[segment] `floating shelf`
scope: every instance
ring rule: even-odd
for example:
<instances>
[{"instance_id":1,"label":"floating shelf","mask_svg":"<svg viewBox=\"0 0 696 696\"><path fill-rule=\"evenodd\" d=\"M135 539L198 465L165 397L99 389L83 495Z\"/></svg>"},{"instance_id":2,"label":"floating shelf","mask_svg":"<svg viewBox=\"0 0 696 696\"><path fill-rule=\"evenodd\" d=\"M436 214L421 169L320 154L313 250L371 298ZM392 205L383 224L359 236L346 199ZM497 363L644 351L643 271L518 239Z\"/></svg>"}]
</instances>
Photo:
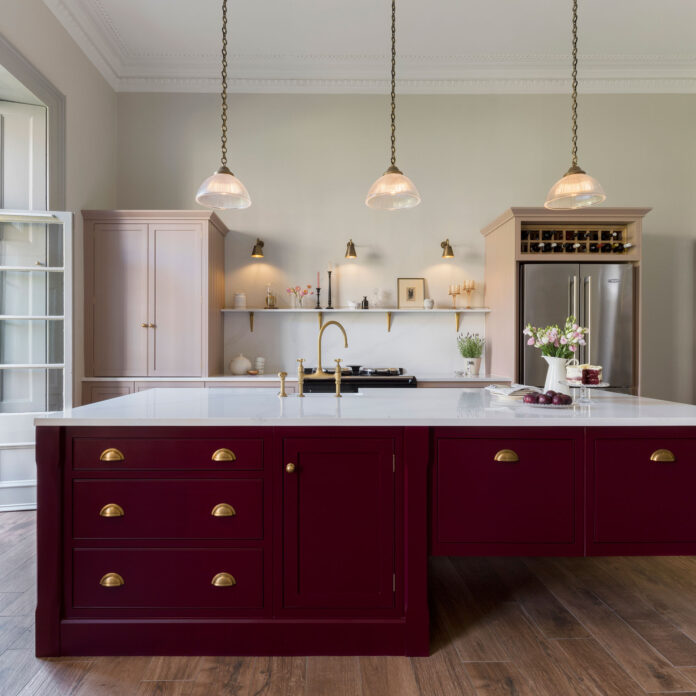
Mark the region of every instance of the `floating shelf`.
<instances>
[{"instance_id":1,"label":"floating shelf","mask_svg":"<svg viewBox=\"0 0 696 696\"><path fill-rule=\"evenodd\" d=\"M490 308L477 307L475 308L458 308L434 309L430 310L420 309L379 308L366 310L358 309L341 308L329 309L320 309L310 308L306 309L284 308L273 309L259 308L222 308L222 313L247 313L249 317L250 331L254 331L254 313L275 314L286 313L309 314L317 314L319 327L321 327L324 313L348 313L357 315L361 314L376 313L386 314L387 323L387 331L391 331L392 315L396 313L404 313L430 315L437 314L449 314L455 317L455 330L459 332L461 314L484 314L490 312Z\"/></svg>"}]
</instances>

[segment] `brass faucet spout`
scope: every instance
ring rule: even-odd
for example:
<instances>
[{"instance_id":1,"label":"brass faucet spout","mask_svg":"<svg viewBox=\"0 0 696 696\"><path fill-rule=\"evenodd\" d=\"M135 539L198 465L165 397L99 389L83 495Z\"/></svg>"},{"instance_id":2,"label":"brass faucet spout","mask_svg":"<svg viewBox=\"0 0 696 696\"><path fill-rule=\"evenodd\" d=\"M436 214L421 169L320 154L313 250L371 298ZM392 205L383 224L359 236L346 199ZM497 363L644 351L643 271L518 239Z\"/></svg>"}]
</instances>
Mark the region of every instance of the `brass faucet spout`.
<instances>
[{"instance_id":1,"label":"brass faucet spout","mask_svg":"<svg viewBox=\"0 0 696 696\"><path fill-rule=\"evenodd\" d=\"M336 325L341 331L344 338L344 347L347 348L348 346L347 334L343 326L338 321L332 320L323 324L319 332L318 339L318 356L317 369L315 373L305 377L307 379L325 378L331 376L323 370L322 363L322 340L324 332L329 325Z\"/></svg>"}]
</instances>

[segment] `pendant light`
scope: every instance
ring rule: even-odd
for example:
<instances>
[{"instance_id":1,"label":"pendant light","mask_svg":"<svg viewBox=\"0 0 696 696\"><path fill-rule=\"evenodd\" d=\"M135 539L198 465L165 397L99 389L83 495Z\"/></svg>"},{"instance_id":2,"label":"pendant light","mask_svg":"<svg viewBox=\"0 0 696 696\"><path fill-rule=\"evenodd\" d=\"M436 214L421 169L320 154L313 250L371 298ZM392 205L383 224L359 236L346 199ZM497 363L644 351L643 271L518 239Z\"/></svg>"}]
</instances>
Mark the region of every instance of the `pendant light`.
<instances>
[{"instance_id":1,"label":"pendant light","mask_svg":"<svg viewBox=\"0 0 696 696\"><path fill-rule=\"evenodd\" d=\"M577 0L573 0L572 38L572 161L571 166L564 176L551 188L547 196L544 206L549 209L575 209L594 205L603 202L607 197L598 181L588 174L578 166L577 149L577 62L577 14L578 4Z\"/></svg>"},{"instance_id":2,"label":"pendant light","mask_svg":"<svg viewBox=\"0 0 696 696\"><path fill-rule=\"evenodd\" d=\"M213 175L204 180L197 192L196 202L204 207L218 209L239 209L248 208L251 204L251 200L245 187L241 181L233 175L227 166L227 0L223 0L222 5L222 69L221 73L222 83L221 97L222 103L221 118L222 122L221 139L221 166Z\"/></svg>"},{"instance_id":3,"label":"pendant light","mask_svg":"<svg viewBox=\"0 0 696 696\"><path fill-rule=\"evenodd\" d=\"M418 192L412 181L400 171L396 165L395 106L396 73L395 22L396 15L395 6L395 0L392 0L391 31L391 164L384 174L373 184L369 191L365 202L368 207L387 210L394 210L413 207L419 204L421 200Z\"/></svg>"}]
</instances>

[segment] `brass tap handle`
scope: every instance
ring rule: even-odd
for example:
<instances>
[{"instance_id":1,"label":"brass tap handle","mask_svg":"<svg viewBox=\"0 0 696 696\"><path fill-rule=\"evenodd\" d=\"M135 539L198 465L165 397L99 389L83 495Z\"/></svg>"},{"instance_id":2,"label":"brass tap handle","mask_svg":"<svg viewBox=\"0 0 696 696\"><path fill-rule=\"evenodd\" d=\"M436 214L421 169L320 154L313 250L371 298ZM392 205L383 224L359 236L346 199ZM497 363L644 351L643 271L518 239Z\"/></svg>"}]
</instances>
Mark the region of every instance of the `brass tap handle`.
<instances>
[{"instance_id":1,"label":"brass tap handle","mask_svg":"<svg viewBox=\"0 0 696 696\"><path fill-rule=\"evenodd\" d=\"M341 395L341 375L342 377L341 370L341 359L335 359L334 362L336 363L335 376L336 391L335 396L340 399Z\"/></svg>"},{"instance_id":2,"label":"brass tap handle","mask_svg":"<svg viewBox=\"0 0 696 696\"><path fill-rule=\"evenodd\" d=\"M285 390L285 380L287 376L287 372L282 371L277 374L280 379L280 391L278 395L280 398L288 396Z\"/></svg>"},{"instance_id":3,"label":"brass tap handle","mask_svg":"<svg viewBox=\"0 0 696 696\"><path fill-rule=\"evenodd\" d=\"M305 379L304 370L304 359L297 359L298 365L298 397L304 397L303 389L304 377Z\"/></svg>"}]
</instances>

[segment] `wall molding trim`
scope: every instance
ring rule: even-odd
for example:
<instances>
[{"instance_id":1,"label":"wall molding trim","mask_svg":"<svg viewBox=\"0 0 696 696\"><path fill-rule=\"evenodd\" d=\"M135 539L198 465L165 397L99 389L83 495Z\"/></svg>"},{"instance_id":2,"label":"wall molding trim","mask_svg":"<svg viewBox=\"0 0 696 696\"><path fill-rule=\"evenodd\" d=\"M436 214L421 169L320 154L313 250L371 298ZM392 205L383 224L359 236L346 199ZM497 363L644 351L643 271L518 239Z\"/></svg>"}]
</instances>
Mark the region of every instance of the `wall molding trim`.
<instances>
[{"instance_id":1,"label":"wall molding trim","mask_svg":"<svg viewBox=\"0 0 696 696\"><path fill-rule=\"evenodd\" d=\"M219 91L219 53L215 44L204 52L133 51L112 21L101 0L43 0L116 92L175 92L210 93ZM491 94L566 93L570 87L570 56L538 53L520 54L489 53L469 55L399 55L399 92L406 94ZM384 93L388 88L388 56L384 54L230 54L229 87L231 92L266 93ZM580 91L586 93L696 93L696 55L593 55L581 56Z\"/></svg>"}]
</instances>

